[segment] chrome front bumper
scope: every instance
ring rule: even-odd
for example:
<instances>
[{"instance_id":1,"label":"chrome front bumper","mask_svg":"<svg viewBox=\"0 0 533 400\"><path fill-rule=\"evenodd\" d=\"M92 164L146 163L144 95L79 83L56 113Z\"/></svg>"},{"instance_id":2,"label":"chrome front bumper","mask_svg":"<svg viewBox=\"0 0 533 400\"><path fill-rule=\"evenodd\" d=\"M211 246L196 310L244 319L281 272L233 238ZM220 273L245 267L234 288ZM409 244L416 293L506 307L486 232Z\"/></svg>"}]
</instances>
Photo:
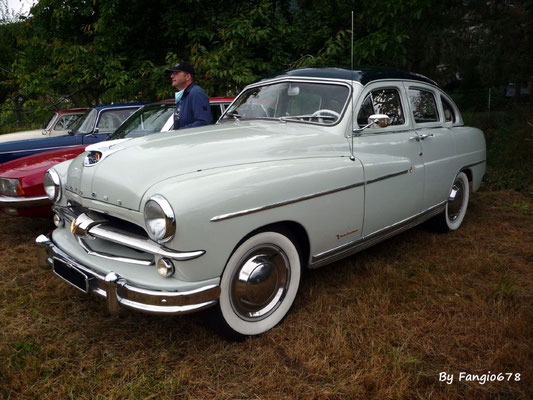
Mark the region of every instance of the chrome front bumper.
<instances>
[{"instance_id":1,"label":"chrome front bumper","mask_svg":"<svg viewBox=\"0 0 533 400\"><path fill-rule=\"evenodd\" d=\"M0 196L0 208L20 208L37 207L42 206L51 205L52 203L47 196L31 197L16 197Z\"/></svg>"},{"instance_id":2,"label":"chrome front bumper","mask_svg":"<svg viewBox=\"0 0 533 400\"><path fill-rule=\"evenodd\" d=\"M110 272L104 276L75 260L56 246L50 236L40 235L35 241L45 246L39 256L39 265L43 268L48 269L52 268L55 274L79 290L85 293L93 292L107 299L108 310L112 313L117 313L122 307L155 314L173 314L194 312L216 304L220 295L220 287L216 285L210 285L193 290L183 292L171 291L164 291L142 288L131 284L125 279L114 272Z\"/></svg>"}]
</instances>

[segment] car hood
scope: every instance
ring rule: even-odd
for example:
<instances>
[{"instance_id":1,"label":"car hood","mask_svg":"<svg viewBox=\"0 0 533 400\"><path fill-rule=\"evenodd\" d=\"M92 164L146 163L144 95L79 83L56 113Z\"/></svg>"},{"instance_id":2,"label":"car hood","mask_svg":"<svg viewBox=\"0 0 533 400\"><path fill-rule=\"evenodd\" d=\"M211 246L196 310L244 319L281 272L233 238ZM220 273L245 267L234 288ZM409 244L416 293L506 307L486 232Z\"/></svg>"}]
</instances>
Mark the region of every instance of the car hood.
<instances>
[{"instance_id":1,"label":"car hood","mask_svg":"<svg viewBox=\"0 0 533 400\"><path fill-rule=\"evenodd\" d=\"M85 155L77 158L70 164L66 185L67 189L83 197L107 202L138 211L144 193L154 184L180 175L191 174L209 169L235 166L244 164L268 162L301 158L346 155L348 150L345 138L327 128L310 125L274 122L240 121L212 126L193 128L182 131L170 131L125 141L112 145L101 151L100 161L93 165L84 166Z\"/></svg>"},{"instance_id":2,"label":"car hood","mask_svg":"<svg viewBox=\"0 0 533 400\"><path fill-rule=\"evenodd\" d=\"M81 145L37 154L21 158L1 164L0 167L0 176L8 178L16 178L20 179L33 174L44 174L46 170L56 164L75 157L84 151L86 145Z\"/></svg>"},{"instance_id":3,"label":"car hood","mask_svg":"<svg viewBox=\"0 0 533 400\"><path fill-rule=\"evenodd\" d=\"M42 133L44 129L38 129L36 130L22 131L0 135L0 143L15 141L31 139L37 139L45 136Z\"/></svg>"}]
</instances>

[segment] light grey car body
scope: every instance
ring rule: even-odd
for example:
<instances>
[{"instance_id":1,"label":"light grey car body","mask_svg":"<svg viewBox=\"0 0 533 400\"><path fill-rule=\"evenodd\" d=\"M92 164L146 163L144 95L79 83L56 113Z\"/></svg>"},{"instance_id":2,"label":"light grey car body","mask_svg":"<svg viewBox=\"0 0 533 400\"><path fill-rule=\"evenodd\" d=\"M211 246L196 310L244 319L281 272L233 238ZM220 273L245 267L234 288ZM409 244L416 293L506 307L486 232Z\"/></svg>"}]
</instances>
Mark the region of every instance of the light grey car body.
<instances>
[{"instance_id":1,"label":"light grey car body","mask_svg":"<svg viewBox=\"0 0 533 400\"><path fill-rule=\"evenodd\" d=\"M228 288L220 283L230 259L244 242L258 232L281 229L293 238L304 266L320 267L361 250L438 214L447 214L447 204L454 194L454 181L460 172L467 176L474 191L478 189L485 173L486 156L484 135L480 130L464 126L460 113L451 99L428 79L418 75L364 70L354 72L337 69L302 69L250 85L228 109L216 126L194 128L181 132L167 132L118 143L105 150L96 164L87 165L87 153L54 168L61 182L61 197L56 205L58 227L50 237L39 237L48 249L46 265L56 260L88 276L85 291L92 291L107 297L111 310L123 306L154 313L175 313L192 311L214 305ZM321 105L317 115L291 116L267 115L278 105L251 100L263 108L265 116L250 119L233 116L250 89L258 91L278 84L287 85L291 102L307 89L335 86L336 93L346 93L346 101L332 110ZM165 243L151 240L146 233L144 211L147 201L159 194L168 201L175 217L175 234ZM371 102L374 113L393 105L400 115L392 116L388 126L367 125L365 110ZM171 277L159 276L156 265L161 258L170 259L174 269ZM309 107L310 100L305 98L302 108ZM257 332L244 329L242 333L253 334ZM272 327L267 324L259 333Z\"/></svg>"}]
</instances>

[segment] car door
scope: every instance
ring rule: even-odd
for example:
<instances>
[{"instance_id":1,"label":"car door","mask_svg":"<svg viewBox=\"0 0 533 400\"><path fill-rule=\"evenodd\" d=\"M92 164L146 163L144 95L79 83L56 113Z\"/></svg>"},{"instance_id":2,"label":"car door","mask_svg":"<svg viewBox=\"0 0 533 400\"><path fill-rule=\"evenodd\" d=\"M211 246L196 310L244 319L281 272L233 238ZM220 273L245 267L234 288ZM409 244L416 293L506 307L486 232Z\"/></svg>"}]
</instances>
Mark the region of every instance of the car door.
<instances>
[{"instance_id":1,"label":"car door","mask_svg":"<svg viewBox=\"0 0 533 400\"><path fill-rule=\"evenodd\" d=\"M414 129L422 149L422 160L424 164L425 177L424 192L424 209L428 209L445 201L456 173L454 166L455 149L452 131L445 126L445 119L444 112L441 107L439 92L433 87L416 83L406 83Z\"/></svg>"},{"instance_id":2,"label":"car door","mask_svg":"<svg viewBox=\"0 0 533 400\"><path fill-rule=\"evenodd\" d=\"M363 237L408 220L423 210L424 168L421 155L421 145L413 133L406 93L402 81L391 81L389 82L376 82L365 87L355 108L354 126L364 127L367 123L371 114L387 114L390 119L390 125L384 128L370 127L362 131L360 135L353 140L354 155L360 160L364 168L365 180L365 195Z\"/></svg>"}]
</instances>

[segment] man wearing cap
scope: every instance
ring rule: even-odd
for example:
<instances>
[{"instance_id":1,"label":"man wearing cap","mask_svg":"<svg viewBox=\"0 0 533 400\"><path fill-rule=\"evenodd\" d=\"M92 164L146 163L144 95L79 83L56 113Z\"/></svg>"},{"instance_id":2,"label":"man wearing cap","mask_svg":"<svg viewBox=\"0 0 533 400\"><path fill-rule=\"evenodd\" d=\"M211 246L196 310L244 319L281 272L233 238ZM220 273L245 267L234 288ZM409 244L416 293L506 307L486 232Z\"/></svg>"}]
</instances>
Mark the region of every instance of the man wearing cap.
<instances>
[{"instance_id":1,"label":"man wearing cap","mask_svg":"<svg viewBox=\"0 0 533 400\"><path fill-rule=\"evenodd\" d=\"M173 87L178 90L175 95L176 109L174 113L174 130L181 129L211 124L211 112L208 98L204 91L194 83L195 70L189 63L182 61L176 64L171 68L166 69L166 72L170 72Z\"/></svg>"}]
</instances>

